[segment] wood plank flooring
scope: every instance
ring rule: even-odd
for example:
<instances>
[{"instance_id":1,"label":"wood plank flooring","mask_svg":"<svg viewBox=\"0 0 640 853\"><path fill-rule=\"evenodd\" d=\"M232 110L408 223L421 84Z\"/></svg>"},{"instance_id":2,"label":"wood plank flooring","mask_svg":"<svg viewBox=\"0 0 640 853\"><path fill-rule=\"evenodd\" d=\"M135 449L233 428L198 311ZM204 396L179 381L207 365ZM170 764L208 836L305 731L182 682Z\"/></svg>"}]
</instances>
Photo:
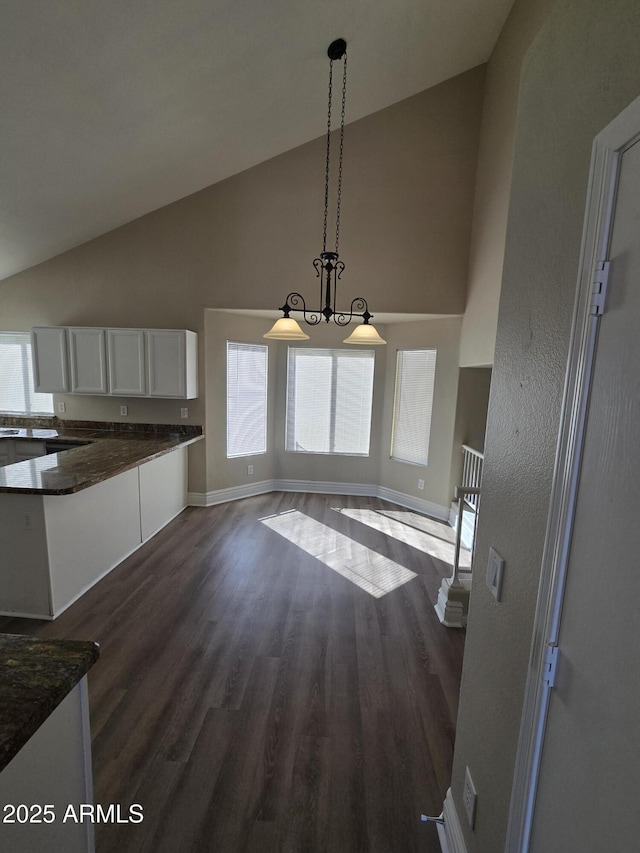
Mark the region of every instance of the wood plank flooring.
<instances>
[{"instance_id":1,"label":"wood plank flooring","mask_svg":"<svg viewBox=\"0 0 640 853\"><path fill-rule=\"evenodd\" d=\"M96 803L142 804L143 823L97 825L97 853L181 853L207 851L219 853L368 853L440 853L435 826L421 823L420 813L438 814L449 786L464 633L440 626L433 608L442 576L451 572L447 563L428 554L452 552L452 530L377 499L274 493L205 509L189 508L52 623L1 618L0 631L99 641L102 655L89 675ZM416 576L381 595L406 569ZM359 587L351 576L378 595Z\"/></svg>"}]
</instances>

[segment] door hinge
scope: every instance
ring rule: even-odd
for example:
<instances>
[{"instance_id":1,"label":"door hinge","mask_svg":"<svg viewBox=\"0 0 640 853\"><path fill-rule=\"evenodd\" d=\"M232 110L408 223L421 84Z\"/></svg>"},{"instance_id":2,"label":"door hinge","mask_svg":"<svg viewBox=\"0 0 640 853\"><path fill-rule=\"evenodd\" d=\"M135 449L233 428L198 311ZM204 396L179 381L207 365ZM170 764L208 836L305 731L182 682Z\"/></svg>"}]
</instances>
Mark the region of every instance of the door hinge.
<instances>
[{"instance_id":1,"label":"door hinge","mask_svg":"<svg viewBox=\"0 0 640 853\"><path fill-rule=\"evenodd\" d=\"M598 316L604 313L606 295L609 277L610 261L598 261L595 266L592 291L591 295L590 314L594 316Z\"/></svg>"},{"instance_id":2,"label":"door hinge","mask_svg":"<svg viewBox=\"0 0 640 853\"><path fill-rule=\"evenodd\" d=\"M551 688L555 686L555 682L558 656L558 649L557 645L551 644L546 645L544 656L542 680L547 686Z\"/></svg>"}]
</instances>

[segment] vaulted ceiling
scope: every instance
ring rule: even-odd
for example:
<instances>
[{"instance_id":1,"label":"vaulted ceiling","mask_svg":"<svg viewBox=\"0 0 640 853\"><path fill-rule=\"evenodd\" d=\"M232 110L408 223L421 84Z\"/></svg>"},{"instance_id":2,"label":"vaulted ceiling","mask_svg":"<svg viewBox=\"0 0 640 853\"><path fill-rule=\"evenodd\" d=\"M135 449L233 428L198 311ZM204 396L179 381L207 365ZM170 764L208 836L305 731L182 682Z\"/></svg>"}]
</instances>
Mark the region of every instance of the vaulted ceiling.
<instances>
[{"instance_id":1,"label":"vaulted ceiling","mask_svg":"<svg viewBox=\"0 0 640 853\"><path fill-rule=\"evenodd\" d=\"M347 39L349 84L346 122L363 117L486 61L514 0L181 0L0 0L0 279L9 276L171 202L321 135L326 121L327 45L336 37Z\"/></svg>"}]
</instances>

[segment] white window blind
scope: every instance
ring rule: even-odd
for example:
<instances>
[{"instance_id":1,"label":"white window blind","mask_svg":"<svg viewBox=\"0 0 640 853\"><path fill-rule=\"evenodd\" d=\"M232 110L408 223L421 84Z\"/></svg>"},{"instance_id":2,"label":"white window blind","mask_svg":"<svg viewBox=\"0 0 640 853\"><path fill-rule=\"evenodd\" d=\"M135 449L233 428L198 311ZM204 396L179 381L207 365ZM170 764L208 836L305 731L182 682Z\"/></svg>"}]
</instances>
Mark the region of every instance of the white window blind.
<instances>
[{"instance_id":1,"label":"white window blind","mask_svg":"<svg viewBox=\"0 0 640 853\"><path fill-rule=\"evenodd\" d=\"M397 353L391 457L397 460L415 464L426 465L428 460L429 443L435 380L436 350L404 350Z\"/></svg>"},{"instance_id":2,"label":"white window blind","mask_svg":"<svg viewBox=\"0 0 640 853\"><path fill-rule=\"evenodd\" d=\"M25 415L41 414L50 415L54 411L52 394L36 393L34 388L31 341L29 332L0 332L0 412L8 414Z\"/></svg>"},{"instance_id":3,"label":"white window blind","mask_svg":"<svg viewBox=\"0 0 640 853\"><path fill-rule=\"evenodd\" d=\"M286 423L286 450L296 452L355 455L367 456L369 451L374 371L374 352L370 350L357 350L298 348L291 347L288 356L287 416Z\"/></svg>"},{"instance_id":4,"label":"white window blind","mask_svg":"<svg viewBox=\"0 0 640 853\"><path fill-rule=\"evenodd\" d=\"M227 458L266 453L268 346L233 342L227 341Z\"/></svg>"}]
</instances>

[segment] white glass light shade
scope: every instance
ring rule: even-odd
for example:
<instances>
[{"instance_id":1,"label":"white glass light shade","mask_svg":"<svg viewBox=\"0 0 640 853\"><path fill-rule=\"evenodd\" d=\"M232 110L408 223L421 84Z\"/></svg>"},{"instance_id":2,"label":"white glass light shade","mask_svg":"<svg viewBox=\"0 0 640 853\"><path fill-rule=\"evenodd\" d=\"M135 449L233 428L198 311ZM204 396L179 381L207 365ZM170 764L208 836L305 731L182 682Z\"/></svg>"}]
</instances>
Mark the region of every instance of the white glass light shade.
<instances>
[{"instance_id":1,"label":"white glass light shade","mask_svg":"<svg viewBox=\"0 0 640 853\"><path fill-rule=\"evenodd\" d=\"M309 336L302 330L297 321L289 317L282 317L276 321L270 331L262 336L263 338L277 340L308 340Z\"/></svg>"},{"instance_id":2,"label":"white glass light shade","mask_svg":"<svg viewBox=\"0 0 640 853\"><path fill-rule=\"evenodd\" d=\"M363 323L355 328L351 335L342 342L346 344L367 345L382 345L387 343L378 333L373 325Z\"/></svg>"}]
</instances>

